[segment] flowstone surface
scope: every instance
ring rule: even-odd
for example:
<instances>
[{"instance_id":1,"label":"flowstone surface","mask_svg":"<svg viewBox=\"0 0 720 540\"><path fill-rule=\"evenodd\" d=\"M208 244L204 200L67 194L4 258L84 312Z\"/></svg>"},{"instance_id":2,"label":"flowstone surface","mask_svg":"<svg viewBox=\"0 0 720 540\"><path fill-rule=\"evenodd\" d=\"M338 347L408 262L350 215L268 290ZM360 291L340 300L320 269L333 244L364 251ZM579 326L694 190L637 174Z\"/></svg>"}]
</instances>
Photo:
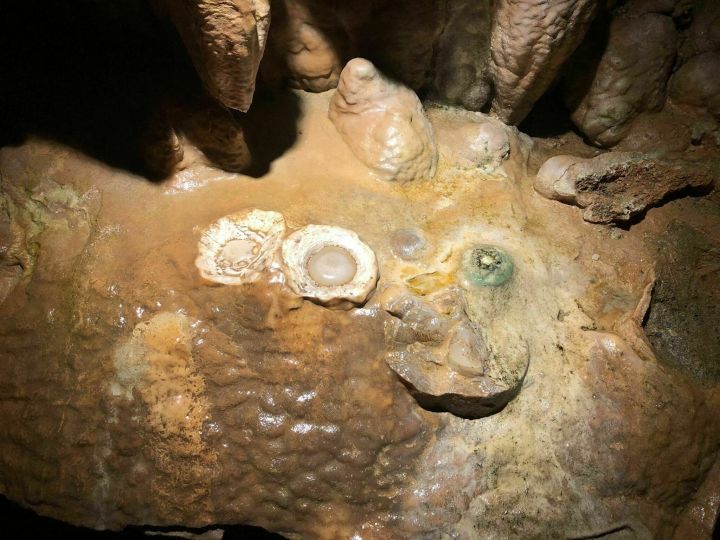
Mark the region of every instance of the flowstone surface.
<instances>
[{"instance_id":1,"label":"flowstone surface","mask_svg":"<svg viewBox=\"0 0 720 540\"><path fill-rule=\"evenodd\" d=\"M672 291L682 280L656 269L658 261L692 255L716 275L720 230L718 195L678 200L648 211L643 221L626 230L585 223L580 209L538 196L532 186L539 164L565 149L530 148L530 141L509 132L502 170L491 172L452 161L452 141L444 143L434 178L404 183L380 181L352 154L327 116L331 94L298 94L303 112L297 143L259 180L189 161L167 181L156 183L107 166L57 143L38 139L0 150L0 257L0 493L40 513L87 527L120 529L128 525L191 527L242 523L257 525L292 538L688 538L710 536L717 507L720 394L716 371L685 368L705 364L693 356L718 350L696 345L698 336L718 334L715 319L681 325L683 346L672 347L666 335L687 292ZM287 225L276 245L311 224L352 230L375 254L378 280L374 290L357 304L329 307L290 288L293 275L280 259L263 258L251 282L229 283L204 278L196 264L202 234L221 219L254 209L280 214ZM457 399L434 395L431 407L396 370L398 365L435 376L425 395L446 387L480 389L457 394L474 408L456 411ZM222 256L257 254L249 236ZM706 235L685 249L677 239L698 228ZM333 278L342 286L357 271L351 266ZM205 277L223 274L220 262ZM663 361L656 359L651 344L662 349ZM714 313L709 305L696 308L698 313ZM436 109L432 121L451 113ZM643 325L653 328L648 342Z\"/></svg>"}]
</instances>

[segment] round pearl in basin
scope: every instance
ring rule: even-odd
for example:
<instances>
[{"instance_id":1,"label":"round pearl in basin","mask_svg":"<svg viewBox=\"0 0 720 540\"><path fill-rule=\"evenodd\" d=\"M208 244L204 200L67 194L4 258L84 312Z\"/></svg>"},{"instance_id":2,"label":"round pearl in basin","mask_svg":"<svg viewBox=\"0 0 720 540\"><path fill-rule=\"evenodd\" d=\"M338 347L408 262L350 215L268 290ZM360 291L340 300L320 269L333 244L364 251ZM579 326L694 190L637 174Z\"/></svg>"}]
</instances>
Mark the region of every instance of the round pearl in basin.
<instances>
[{"instance_id":1,"label":"round pearl in basin","mask_svg":"<svg viewBox=\"0 0 720 540\"><path fill-rule=\"evenodd\" d=\"M344 285L352 281L357 272L357 262L349 251L340 247L334 246L325 246L310 256L307 262L307 271L309 276L317 285L327 287Z\"/></svg>"}]
</instances>

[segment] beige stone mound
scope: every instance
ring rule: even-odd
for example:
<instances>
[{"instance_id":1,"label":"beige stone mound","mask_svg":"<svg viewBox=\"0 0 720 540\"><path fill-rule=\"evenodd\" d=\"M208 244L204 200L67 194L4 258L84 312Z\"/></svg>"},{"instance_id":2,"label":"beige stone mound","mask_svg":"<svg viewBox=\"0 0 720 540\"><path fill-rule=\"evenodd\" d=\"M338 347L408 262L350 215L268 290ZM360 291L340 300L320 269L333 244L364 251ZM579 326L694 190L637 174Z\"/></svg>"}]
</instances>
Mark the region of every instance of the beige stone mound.
<instances>
[{"instance_id":1,"label":"beige stone mound","mask_svg":"<svg viewBox=\"0 0 720 540\"><path fill-rule=\"evenodd\" d=\"M343 69L338 87L330 103L329 116L336 128L355 156L368 167L377 178L390 181L406 181L432 178L435 173L437 161L437 153L431 125L416 94L411 90L387 79L367 60L357 58L350 61Z\"/></svg>"},{"instance_id":2,"label":"beige stone mound","mask_svg":"<svg viewBox=\"0 0 720 540\"><path fill-rule=\"evenodd\" d=\"M509 169L513 167L523 167L529 150L532 146L532 140L516 128L505 124L498 119L482 113L459 109L441 108L428 108L428 117L432 123L441 160L449 166L459 170L481 172L506 176L511 175Z\"/></svg>"}]
</instances>

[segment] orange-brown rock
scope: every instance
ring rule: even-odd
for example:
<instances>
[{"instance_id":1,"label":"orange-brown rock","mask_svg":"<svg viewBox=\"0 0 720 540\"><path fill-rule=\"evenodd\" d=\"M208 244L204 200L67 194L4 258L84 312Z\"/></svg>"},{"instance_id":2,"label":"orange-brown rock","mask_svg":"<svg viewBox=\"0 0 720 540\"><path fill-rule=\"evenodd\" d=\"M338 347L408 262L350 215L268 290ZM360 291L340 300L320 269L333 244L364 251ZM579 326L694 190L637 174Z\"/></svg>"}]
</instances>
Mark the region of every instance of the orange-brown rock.
<instances>
[{"instance_id":1,"label":"orange-brown rock","mask_svg":"<svg viewBox=\"0 0 720 540\"><path fill-rule=\"evenodd\" d=\"M182 0L178 1L154 0L160 12L171 20L177 29L209 94L225 106L242 111L247 111L252 101L258 67L264 51L270 19L270 4L268 0Z\"/></svg>"},{"instance_id":2,"label":"orange-brown rock","mask_svg":"<svg viewBox=\"0 0 720 540\"><path fill-rule=\"evenodd\" d=\"M500 0L496 5L490 44L491 69L495 91L491 104L491 113L510 124L517 124L524 118L559 73L566 60L580 43L594 16L599 4L598 0Z\"/></svg>"}]
</instances>

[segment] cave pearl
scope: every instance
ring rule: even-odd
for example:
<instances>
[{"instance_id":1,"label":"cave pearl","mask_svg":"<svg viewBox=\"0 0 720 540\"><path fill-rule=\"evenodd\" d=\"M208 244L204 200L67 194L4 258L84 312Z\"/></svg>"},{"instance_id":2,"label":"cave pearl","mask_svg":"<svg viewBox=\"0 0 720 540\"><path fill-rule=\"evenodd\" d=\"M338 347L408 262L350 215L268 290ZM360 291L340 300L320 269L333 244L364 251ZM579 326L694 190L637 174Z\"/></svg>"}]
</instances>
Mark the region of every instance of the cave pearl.
<instances>
[{"instance_id":1,"label":"cave pearl","mask_svg":"<svg viewBox=\"0 0 720 540\"><path fill-rule=\"evenodd\" d=\"M338 246L327 245L310 256L307 262L307 271L311 278L320 286L334 286L343 285L351 282L357 272L357 264L351 253L347 250Z\"/></svg>"}]
</instances>

